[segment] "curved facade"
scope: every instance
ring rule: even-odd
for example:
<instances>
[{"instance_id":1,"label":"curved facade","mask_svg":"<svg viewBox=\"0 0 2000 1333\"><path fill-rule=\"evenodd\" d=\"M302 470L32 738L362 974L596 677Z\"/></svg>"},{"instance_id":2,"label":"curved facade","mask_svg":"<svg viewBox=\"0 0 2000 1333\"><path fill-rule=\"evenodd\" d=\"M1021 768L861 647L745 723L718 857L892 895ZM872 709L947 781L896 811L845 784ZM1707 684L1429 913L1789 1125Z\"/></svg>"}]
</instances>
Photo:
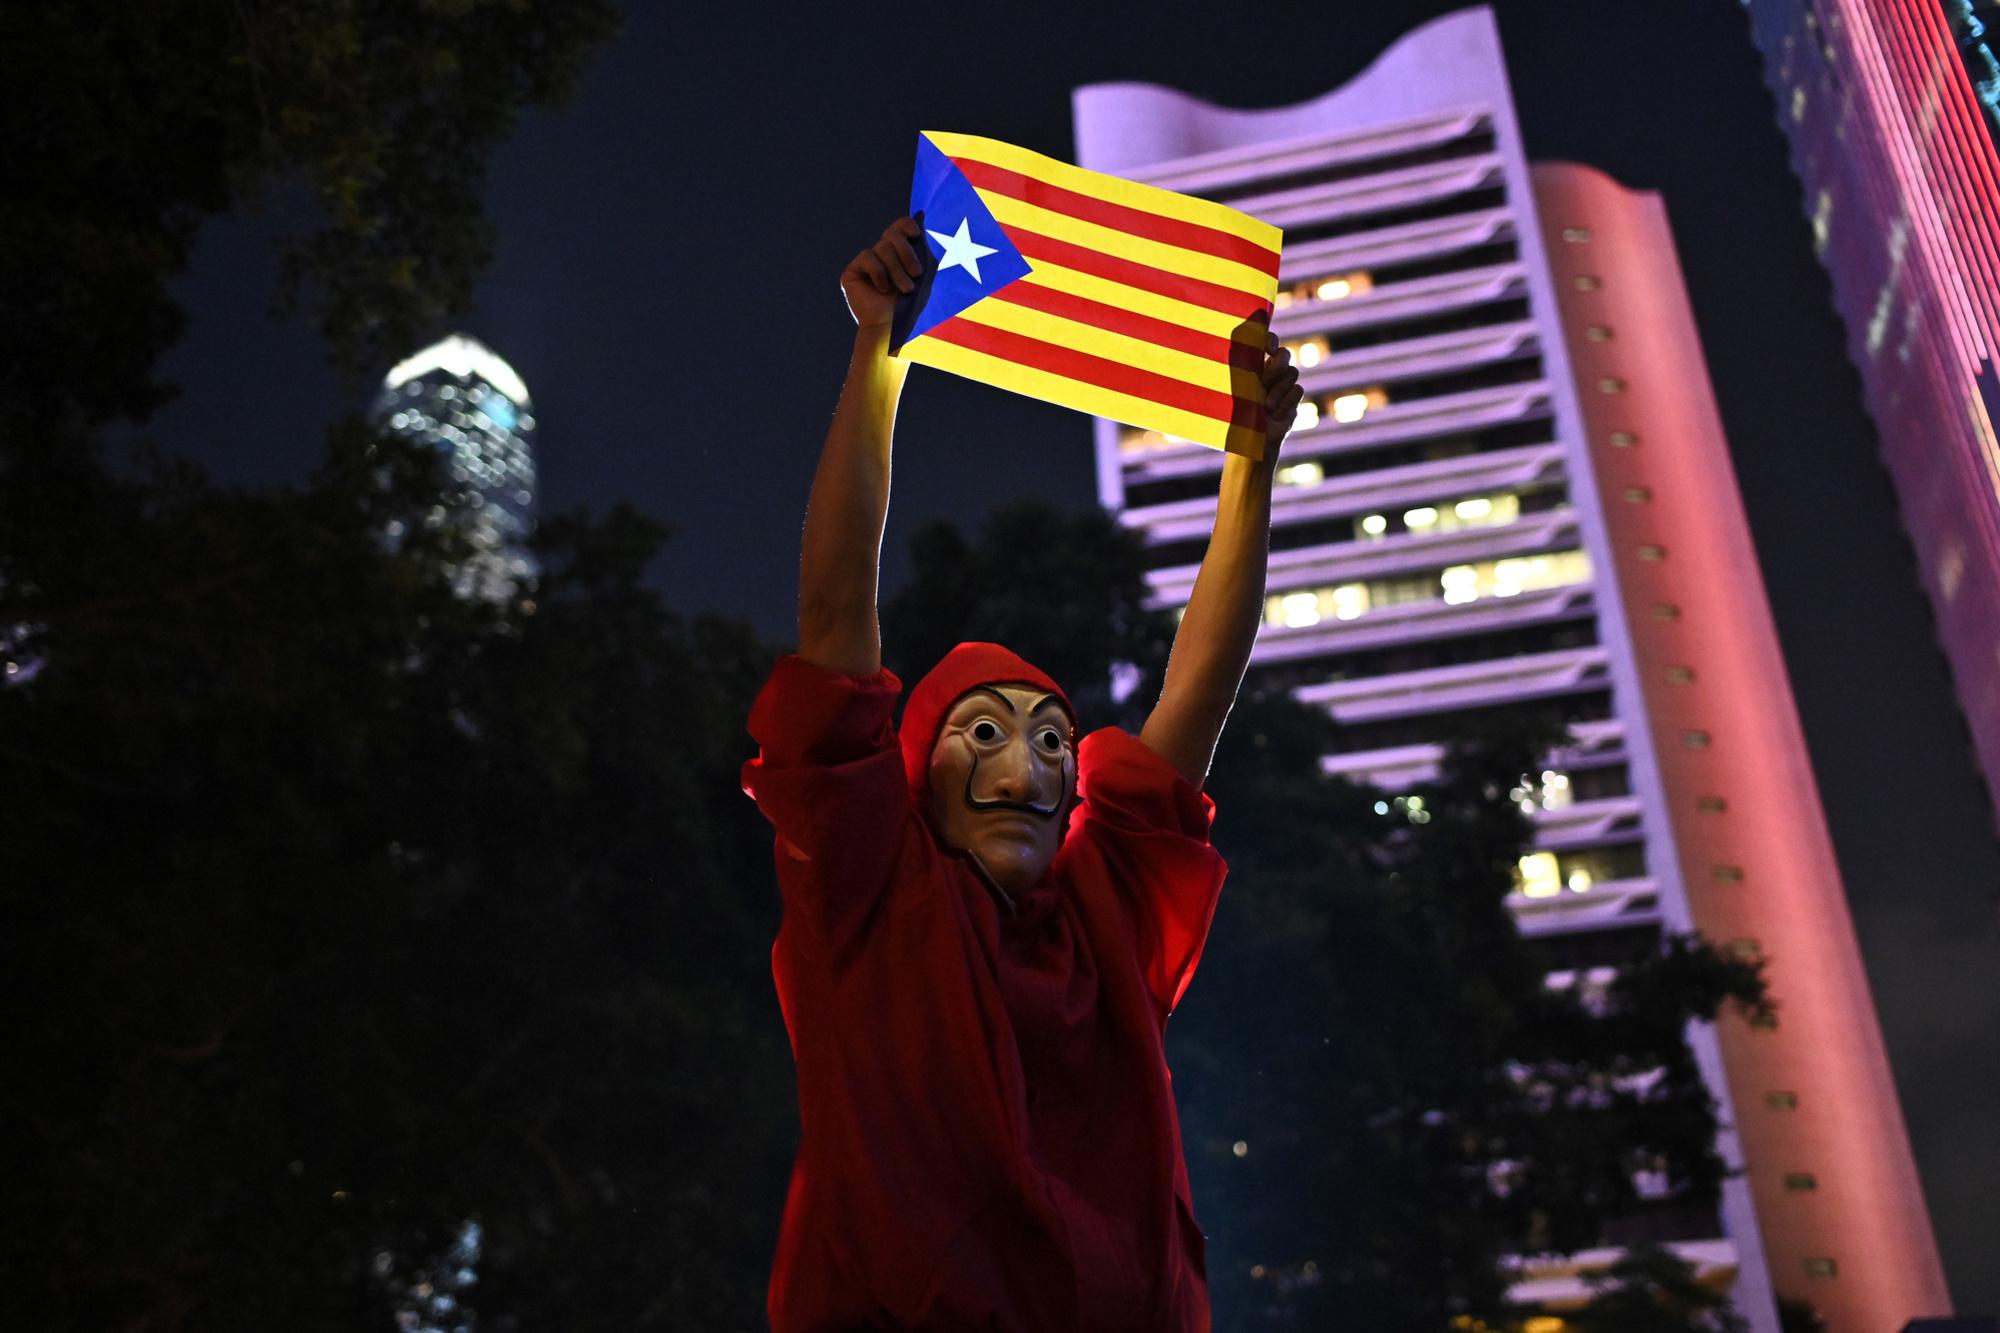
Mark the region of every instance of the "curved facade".
<instances>
[{"instance_id":1,"label":"curved facade","mask_svg":"<svg viewBox=\"0 0 2000 1333\"><path fill-rule=\"evenodd\" d=\"M1665 811L1693 925L1718 944L1763 958L1779 1009L1777 1025L1760 1029L1728 1016L1717 1027L1744 1161L1774 1285L1817 1306L1835 1331L1895 1333L1912 1317L1950 1312L1946 1286L1811 769L1662 202L1582 165L1541 163L1533 169L1536 198L1582 402L1581 433L1606 502L1607 571L1638 615L1631 629L1645 722L1657 740Z\"/></svg>"},{"instance_id":2,"label":"curved facade","mask_svg":"<svg viewBox=\"0 0 2000 1333\"><path fill-rule=\"evenodd\" d=\"M1785 1017L1776 1033L1700 1027L1689 1034L1721 1109L1723 1159L1749 1169L1726 1184L1719 1216L1658 1215L1629 1239L1667 1240L1732 1298L1758 1333L1775 1333L1777 1293L1836 1307L1815 1282L1863 1290L1833 1333L1891 1333L1871 1312L1895 1307L1903 1318L1942 1310L1935 1255L1805 756L1660 207L1576 167L1532 172L1523 152L1492 15L1474 8L1418 28L1349 83L1305 104L1264 110L1222 109L1151 85L1088 86L1074 97L1080 163L1226 202L1287 230L1275 330L1295 354L1307 397L1277 480L1266 622L1251 667L1343 724L1327 770L1391 791L1430 775L1461 718L1526 702L1563 710L1570 734L1530 793L1539 835L1510 903L1521 929L1567 959L1551 986L1598 987L1667 932L1694 928L1769 956ZM1220 454L1100 420L1096 439L1101 498L1153 548L1156 605L1185 602L1212 517ZM1667 442L1697 428L1723 465L1665 505L1666 484L1631 480L1618 466L1660 452L1637 443L1656 428L1603 417L1610 398L1631 406L1641 378ZM1613 276L1674 371L1600 366L1612 345L1572 326L1579 277L1608 300ZM1652 702L1681 639L1713 645L1724 685L1686 692L1732 720L1684 723ZM1586 1274L1616 1257L1615 1250L1524 1262L1515 1295L1556 1312L1583 1303ZM1710 816L1767 800L1792 818L1751 849L1713 840L1759 820ZM1880 1277L1857 1237L1894 1217L1879 1263L1915 1274L1901 1287ZM1673 598L1627 571L1668 569L1663 550L1706 546L1702 562L1675 560ZM1812 1150L1818 1173L1771 1148L1790 1133L1827 1134ZM1695 758L1728 759L1755 783L1734 798ZM1867 1135L1887 1164L1845 1174L1831 1164ZM1699 514L1662 536L1632 537L1640 513ZM1795 1093L1803 1113L1789 1123L1761 1118L1772 1092ZM1715 896L1732 868L1735 887L1754 913L1738 923ZM1589 250L1595 270L1574 268L1594 225L1620 239ZM1558 220L1539 192L1560 210L1586 209L1602 222ZM1833 1259L1837 1277L1809 1277L1804 1260Z\"/></svg>"}]
</instances>

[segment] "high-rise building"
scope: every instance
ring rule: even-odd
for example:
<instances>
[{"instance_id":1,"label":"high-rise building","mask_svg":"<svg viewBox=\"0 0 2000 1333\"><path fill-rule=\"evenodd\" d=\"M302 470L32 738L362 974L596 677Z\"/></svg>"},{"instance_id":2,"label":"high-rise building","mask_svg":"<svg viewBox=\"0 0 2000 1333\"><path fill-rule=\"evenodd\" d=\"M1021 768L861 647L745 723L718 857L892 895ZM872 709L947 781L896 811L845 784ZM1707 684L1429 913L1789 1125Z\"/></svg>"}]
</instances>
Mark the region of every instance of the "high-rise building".
<instances>
[{"instance_id":1,"label":"high-rise building","mask_svg":"<svg viewBox=\"0 0 2000 1333\"><path fill-rule=\"evenodd\" d=\"M1963 61L1992 61L1977 13L1992 6L1940 0L1744 0L1798 175L1817 253L1828 272L1869 406L1997 817L2000 811L2000 398L2000 159L1980 95ZM1987 96L2000 99L2000 83L1987 83Z\"/></svg>"},{"instance_id":2,"label":"high-rise building","mask_svg":"<svg viewBox=\"0 0 2000 1333\"><path fill-rule=\"evenodd\" d=\"M1435 772L1447 740L1478 716L1525 705L1562 711L1568 739L1514 796L1531 803L1538 835L1509 904L1523 933L1547 944L1551 986L1599 987L1668 933L1697 930L1736 953L1763 958L1779 1010L1774 1024L1729 1015L1689 1036L1721 1112L1721 1156L1739 1167L1713 1213L1663 1207L1649 1229L1730 1293L1757 1333L1775 1333L1779 1296L1819 1307L1834 1333L1880 1333L1949 1309L1941 1268L1662 202L1581 165L1527 163L1491 11L1465 10L1412 32L1348 84L1300 106L1225 110L1159 87L1105 84L1075 94L1080 163L1228 203L1286 229L1275 330L1293 351L1307 396L1277 473L1266 619L1250 668L1341 724L1326 770L1394 792ZM1100 420L1096 440L1101 497L1151 547L1156 605L1184 604L1213 518L1219 453ZM1587 1299L1586 1277L1617 1257L1610 1245L1593 1253L1525 1259L1515 1296L1557 1312Z\"/></svg>"},{"instance_id":3,"label":"high-rise building","mask_svg":"<svg viewBox=\"0 0 2000 1333\"><path fill-rule=\"evenodd\" d=\"M386 376L376 406L376 418L388 431L431 446L447 456L448 504L429 516L430 521L457 523L473 550L457 570L455 582L459 595L501 599L512 596L518 580L531 579L540 571L528 546L535 515L535 470L530 441L536 425L527 388L511 365L474 338L454 333L398 364Z\"/></svg>"}]
</instances>

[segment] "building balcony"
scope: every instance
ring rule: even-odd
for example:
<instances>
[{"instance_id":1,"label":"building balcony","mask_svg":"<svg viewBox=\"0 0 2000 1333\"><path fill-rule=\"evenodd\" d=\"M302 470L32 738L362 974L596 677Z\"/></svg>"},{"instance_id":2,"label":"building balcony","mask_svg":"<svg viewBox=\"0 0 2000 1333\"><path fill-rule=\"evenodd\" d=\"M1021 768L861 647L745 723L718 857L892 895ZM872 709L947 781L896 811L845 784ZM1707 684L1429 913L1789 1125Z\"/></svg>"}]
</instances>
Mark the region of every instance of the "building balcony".
<instances>
[{"instance_id":1,"label":"building balcony","mask_svg":"<svg viewBox=\"0 0 2000 1333\"><path fill-rule=\"evenodd\" d=\"M1642 834L1643 802L1635 794L1574 803L1560 808L1537 810L1532 818L1536 828L1534 850L1560 852L1637 839Z\"/></svg>"},{"instance_id":2,"label":"building balcony","mask_svg":"<svg viewBox=\"0 0 2000 1333\"><path fill-rule=\"evenodd\" d=\"M1531 319L1375 345L1348 351L1334 351L1316 366L1301 373L1300 382L1307 394L1315 395L1362 385L1389 385L1404 380L1454 373L1539 355L1542 349L1540 325Z\"/></svg>"},{"instance_id":3,"label":"building balcony","mask_svg":"<svg viewBox=\"0 0 2000 1333\"><path fill-rule=\"evenodd\" d=\"M1438 162L1233 198L1231 206L1279 227L1292 228L1419 207L1505 185L1505 160L1499 153L1482 153Z\"/></svg>"},{"instance_id":4,"label":"building balcony","mask_svg":"<svg viewBox=\"0 0 2000 1333\"><path fill-rule=\"evenodd\" d=\"M1660 919L1657 881L1651 877L1600 881L1581 891L1564 890L1561 894L1532 898L1518 892L1510 894L1504 901L1523 936L1540 937L1591 931L1609 928L1657 923Z\"/></svg>"},{"instance_id":5,"label":"building balcony","mask_svg":"<svg viewBox=\"0 0 2000 1333\"><path fill-rule=\"evenodd\" d=\"M1335 721L1345 725L1600 690L1609 687L1608 651L1594 646L1555 652L1519 655L1425 670L1308 685L1292 691L1298 702L1326 710Z\"/></svg>"},{"instance_id":6,"label":"building balcony","mask_svg":"<svg viewBox=\"0 0 2000 1333\"><path fill-rule=\"evenodd\" d=\"M1179 158L1132 173L1132 177L1177 192L1213 195L1287 175L1354 165L1437 147L1491 129L1491 115L1480 107L1430 113L1409 119L1283 141L1247 145Z\"/></svg>"},{"instance_id":7,"label":"building balcony","mask_svg":"<svg viewBox=\"0 0 2000 1333\"><path fill-rule=\"evenodd\" d=\"M1323 756L1319 762L1323 774L1387 791L1399 791L1438 779L1446 748L1440 743L1426 743ZM1602 721L1580 721L1569 724L1569 743L1552 752L1546 762L1552 768L1569 769L1584 766L1603 766L1626 762L1624 723L1616 718Z\"/></svg>"},{"instance_id":8,"label":"building balcony","mask_svg":"<svg viewBox=\"0 0 2000 1333\"><path fill-rule=\"evenodd\" d=\"M1295 430L1285 441L1283 457L1288 462L1310 460L1553 417L1551 390L1547 381L1538 380L1394 403L1372 410L1360 422L1340 423L1323 414L1317 426ZM1122 462L1126 487L1221 471L1222 452L1192 443L1126 454Z\"/></svg>"},{"instance_id":9,"label":"building balcony","mask_svg":"<svg viewBox=\"0 0 2000 1333\"><path fill-rule=\"evenodd\" d=\"M1449 255L1515 240L1518 234L1512 209L1501 207L1472 210L1459 214L1286 245L1281 262L1280 285L1309 281L1346 272L1434 261Z\"/></svg>"},{"instance_id":10,"label":"building balcony","mask_svg":"<svg viewBox=\"0 0 2000 1333\"><path fill-rule=\"evenodd\" d=\"M1347 515L1362 515L1503 492L1518 492L1566 480L1566 447L1553 443L1458 456L1403 466L1332 476L1308 486L1274 487L1272 510L1272 529ZM1150 545L1205 538L1213 527L1217 501L1212 495L1126 509L1118 517L1124 527L1142 530ZM1366 544L1377 549L1426 538L1398 533ZM1156 588L1177 585L1183 578L1181 570L1155 570ZM1481 529L1461 528L1438 536L1463 536ZM1192 567L1185 572L1185 582L1192 583Z\"/></svg>"},{"instance_id":11,"label":"building balcony","mask_svg":"<svg viewBox=\"0 0 2000 1333\"><path fill-rule=\"evenodd\" d=\"M1579 1309L1588 1304L1595 1292L1588 1279L1604 1274L1626 1253L1622 1247L1603 1247L1569 1254L1512 1257L1503 1264L1512 1278L1506 1294L1509 1303L1556 1312ZM1721 1239L1670 1242L1666 1247L1694 1269L1697 1281L1714 1289L1727 1290L1734 1285L1739 1271L1739 1256L1732 1241Z\"/></svg>"},{"instance_id":12,"label":"building balcony","mask_svg":"<svg viewBox=\"0 0 2000 1333\"><path fill-rule=\"evenodd\" d=\"M1264 625L1251 655L1253 666L1393 646L1435 638L1502 631L1537 623L1574 618L1591 613L1594 603L1592 584L1583 583L1525 592L1507 598L1482 598L1468 603L1448 603L1439 598L1380 607L1351 620L1332 620L1298 628Z\"/></svg>"},{"instance_id":13,"label":"building balcony","mask_svg":"<svg viewBox=\"0 0 2000 1333\"><path fill-rule=\"evenodd\" d=\"M1524 265L1508 263L1394 283L1335 300L1302 300L1274 314L1273 329L1283 339L1325 333L1336 345L1342 333L1374 325L1429 316L1528 296L1527 275Z\"/></svg>"},{"instance_id":14,"label":"building balcony","mask_svg":"<svg viewBox=\"0 0 2000 1333\"><path fill-rule=\"evenodd\" d=\"M1566 508L1530 515L1504 525L1470 527L1435 534L1399 535L1375 541L1343 541L1278 551L1271 556L1266 591L1270 595L1433 573L1460 566L1575 549L1579 539L1576 513ZM1149 572L1147 609L1158 610L1185 605L1200 567L1192 563ZM1373 616L1386 615L1411 603L1394 603L1370 608L1340 623L1356 623ZM1518 601L1529 593L1490 595L1478 600ZM1317 627L1266 624L1263 633L1286 633L1289 629Z\"/></svg>"}]
</instances>

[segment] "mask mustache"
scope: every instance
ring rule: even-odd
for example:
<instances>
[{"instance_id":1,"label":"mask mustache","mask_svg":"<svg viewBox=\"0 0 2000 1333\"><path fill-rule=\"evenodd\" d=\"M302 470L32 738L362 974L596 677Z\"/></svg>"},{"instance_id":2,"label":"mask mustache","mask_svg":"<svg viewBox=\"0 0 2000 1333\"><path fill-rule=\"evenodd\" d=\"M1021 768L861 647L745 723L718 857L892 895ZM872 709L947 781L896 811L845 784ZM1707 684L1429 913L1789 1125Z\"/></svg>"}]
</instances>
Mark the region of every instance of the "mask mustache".
<instances>
[{"instance_id":1,"label":"mask mustache","mask_svg":"<svg viewBox=\"0 0 2000 1333\"><path fill-rule=\"evenodd\" d=\"M1061 801L1045 807L1034 803L1000 800L980 800L973 795L972 785L978 766L976 758L967 775L964 796L964 801L969 808L977 812L1012 810L1027 814L1036 819L1046 821L1054 818L1060 810Z\"/></svg>"},{"instance_id":2,"label":"mask mustache","mask_svg":"<svg viewBox=\"0 0 2000 1333\"><path fill-rule=\"evenodd\" d=\"M969 783L965 799L968 806L975 811L1013 810L1028 814L1036 818L1045 820L1054 818L1059 809L1059 805L1042 806L1029 802L1015 802L1000 800L981 801L970 794Z\"/></svg>"}]
</instances>

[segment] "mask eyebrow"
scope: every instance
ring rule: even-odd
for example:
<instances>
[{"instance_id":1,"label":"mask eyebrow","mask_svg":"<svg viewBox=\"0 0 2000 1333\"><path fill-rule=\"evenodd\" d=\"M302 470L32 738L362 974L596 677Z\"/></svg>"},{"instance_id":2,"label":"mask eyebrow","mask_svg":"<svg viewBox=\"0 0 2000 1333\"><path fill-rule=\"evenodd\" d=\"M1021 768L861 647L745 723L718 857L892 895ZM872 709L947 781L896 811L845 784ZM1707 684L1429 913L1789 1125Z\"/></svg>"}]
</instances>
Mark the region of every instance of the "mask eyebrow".
<instances>
[{"instance_id":1,"label":"mask eyebrow","mask_svg":"<svg viewBox=\"0 0 2000 1333\"><path fill-rule=\"evenodd\" d=\"M975 687L968 692L968 697L972 694L983 693L991 696L1001 702L1010 714L1018 712L1015 706L1007 696L994 687L983 685Z\"/></svg>"}]
</instances>

